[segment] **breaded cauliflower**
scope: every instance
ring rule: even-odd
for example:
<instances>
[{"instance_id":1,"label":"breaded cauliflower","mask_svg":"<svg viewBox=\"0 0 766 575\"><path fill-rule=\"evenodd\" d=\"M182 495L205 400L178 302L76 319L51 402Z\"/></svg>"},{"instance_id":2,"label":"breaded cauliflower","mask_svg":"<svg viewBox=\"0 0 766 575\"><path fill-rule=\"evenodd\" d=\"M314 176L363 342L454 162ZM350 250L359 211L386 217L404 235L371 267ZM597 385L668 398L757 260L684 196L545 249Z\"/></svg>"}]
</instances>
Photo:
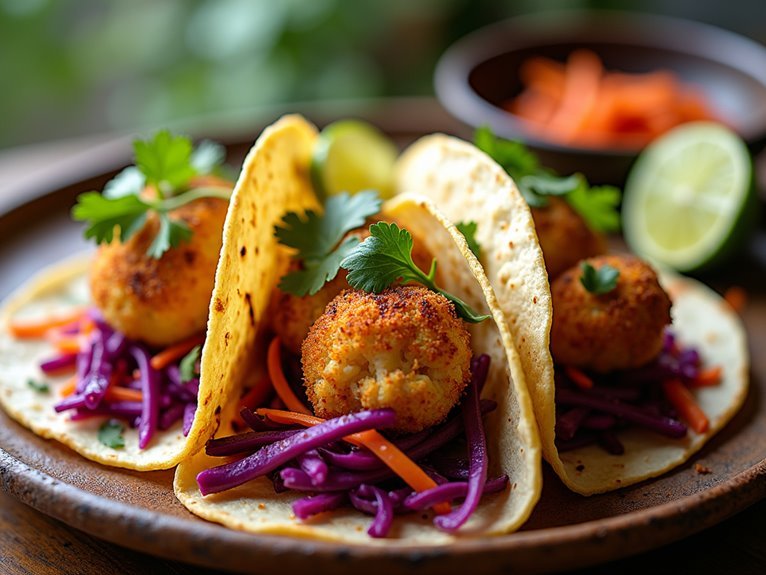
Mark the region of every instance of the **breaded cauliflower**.
<instances>
[{"instance_id":1,"label":"breaded cauliflower","mask_svg":"<svg viewBox=\"0 0 766 575\"><path fill-rule=\"evenodd\" d=\"M564 199L550 196L548 205L540 208L532 208L531 211L550 280L552 281L563 272L583 259L605 253L607 248L605 239L599 234L590 229L582 218Z\"/></svg>"},{"instance_id":2,"label":"breaded cauliflower","mask_svg":"<svg viewBox=\"0 0 766 575\"><path fill-rule=\"evenodd\" d=\"M152 215L142 229L123 244L116 240L110 244L100 247L91 267L90 286L92 299L110 325L127 336L154 346L166 346L203 331L206 325L216 268L222 243L222 233L228 202L221 199L208 198L196 200L172 212L170 217L183 221L194 232L190 240L165 252L159 260L145 254L156 234L160 222Z\"/></svg>"},{"instance_id":3,"label":"breaded cauliflower","mask_svg":"<svg viewBox=\"0 0 766 575\"><path fill-rule=\"evenodd\" d=\"M397 412L396 430L403 432L417 432L441 422L458 401L470 377L470 336L463 322L457 317L453 304L441 295L420 286L397 286L376 295L353 289L344 291L329 304L325 312L312 326L302 346L302 364L307 395L318 416L328 418L364 409L391 408Z\"/></svg>"},{"instance_id":4,"label":"breaded cauliflower","mask_svg":"<svg viewBox=\"0 0 766 575\"><path fill-rule=\"evenodd\" d=\"M552 283L553 321L551 333L551 350L556 363L602 372L635 368L648 363L661 352L664 328L670 323L670 299L659 283L655 272L648 264L633 256L609 255L586 260L597 270L606 263L620 271L616 289L602 295L595 295L587 291L580 282L581 270L579 265L566 271Z\"/></svg>"},{"instance_id":5,"label":"breaded cauliflower","mask_svg":"<svg viewBox=\"0 0 766 575\"><path fill-rule=\"evenodd\" d=\"M316 294L299 297L276 289L272 293L270 305L270 314L272 329L286 348L296 355L301 354L301 345L311 326L324 311L327 305L342 291L350 287L346 279L347 274L346 270L340 269L337 276L331 281L326 283ZM412 253L414 262L427 273L430 268L432 256L422 243L415 240ZM368 227L363 227L350 231L344 238L355 236L361 241L370 236ZM290 266L289 271L300 269L300 262L294 260Z\"/></svg>"}]
</instances>

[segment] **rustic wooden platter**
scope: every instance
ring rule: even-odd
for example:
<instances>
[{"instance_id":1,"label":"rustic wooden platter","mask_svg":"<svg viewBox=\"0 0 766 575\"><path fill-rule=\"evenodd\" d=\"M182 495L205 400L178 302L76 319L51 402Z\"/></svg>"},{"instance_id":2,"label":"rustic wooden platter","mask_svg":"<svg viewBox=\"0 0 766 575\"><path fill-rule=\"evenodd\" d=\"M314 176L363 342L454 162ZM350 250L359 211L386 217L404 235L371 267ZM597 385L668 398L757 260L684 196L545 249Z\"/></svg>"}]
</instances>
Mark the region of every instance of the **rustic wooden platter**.
<instances>
[{"instance_id":1,"label":"rustic wooden platter","mask_svg":"<svg viewBox=\"0 0 766 575\"><path fill-rule=\"evenodd\" d=\"M693 459L667 475L613 493L586 498L570 493L546 467L542 499L522 531L503 537L467 540L446 548L419 548L350 546L271 536L256 536L232 531L192 516L175 500L172 490L172 471L141 473L112 469L86 460L56 442L40 439L0 412L0 488L35 508L89 534L139 551L209 567L244 572L292 572L301 569L322 573L466 573L545 572L587 566L646 551L690 535L716 524L766 496L766 349L766 236L761 232L741 260L705 280L720 290L736 284L745 288L750 296L743 316L748 332L752 360L750 392L745 407L734 420ZM6 202L0 217L0 299L33 273L50 263L88 247L80 238L80 228L69 220L68 211L76 194L100 187L129 157L128 140L120 140L105 148L102 154L85 156L65 168L66 179L49 178L20 200ZM463 127L448 117L432 100L385 103L361 113L404 144L427 132L444 131L469 136ZM205 133L228 140L231 162L239 161L261 128L277 115L240 127L239 133ZM323 124L337 115L325 110L305 110L314 121Z\"/></svg>"}]
</instances>

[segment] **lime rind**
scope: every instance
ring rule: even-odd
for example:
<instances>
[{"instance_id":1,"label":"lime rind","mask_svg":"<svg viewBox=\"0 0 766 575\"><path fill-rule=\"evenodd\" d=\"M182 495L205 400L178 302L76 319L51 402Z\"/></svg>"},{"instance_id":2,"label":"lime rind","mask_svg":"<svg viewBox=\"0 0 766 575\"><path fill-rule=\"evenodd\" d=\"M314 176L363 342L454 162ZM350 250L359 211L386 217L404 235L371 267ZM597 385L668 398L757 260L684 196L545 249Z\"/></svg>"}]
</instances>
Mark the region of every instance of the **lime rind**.
<instances>
[{"instance_id":1,"label":"lime rind","mask_svg":"<svg viewBox=\"0 0 766 575\"><path fill-rule=\"evenodd\" d=\"M750 222L755 206L752 162L746 146L738 136L723 125L705 122L688 124L675 129L653 143L640 155L627 180L623 208L623 221L625 237L631 248L641 256L680 271L693 271L715 264L739 244L752 226Z\"/></svg>"}]
</instances>

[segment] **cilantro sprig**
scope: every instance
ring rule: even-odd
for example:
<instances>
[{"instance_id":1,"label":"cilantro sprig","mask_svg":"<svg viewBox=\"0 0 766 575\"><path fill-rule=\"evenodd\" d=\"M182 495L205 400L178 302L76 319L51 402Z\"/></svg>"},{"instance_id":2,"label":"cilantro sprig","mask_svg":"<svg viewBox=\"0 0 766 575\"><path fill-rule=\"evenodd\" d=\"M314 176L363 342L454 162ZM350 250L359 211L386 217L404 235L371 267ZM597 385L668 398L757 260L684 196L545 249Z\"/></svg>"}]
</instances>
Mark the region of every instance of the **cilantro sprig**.
<instances>
[{"instance_id":1,"label":"cilantro sprig","mask_svg":"<svg viewBox=\"0 0 766 575\"><path fill-rule=\"evenodd\" d=\"M294 212L289 212L283 217L281 225L275 226L275 235L280 243L297 251L294 257L302 262L302 268L284 275L278 287L283 291L298 296L313 295L336 276L343 260L360 244L357 237L342 238L350 231L363 225L368 217L375 215L380 211L382 202L377 192L370 190L351 195L343 193L328 197L322 214L310 210L302 216Z\"/></svg>"},{"instance_id":2,"label":"cilantro sprig","mask_svg":"<svg viewBox=\"0 0 766 575\"><path fill-rule=\"evenodd\" d=\"M179 369L181 381L183 383L189 382L199 375L198 364L201 353L201 346L197 345L185 356L179 361Z\"/></svg>"},{"instance_id":3,"label":"cilantro sprig","mask_svg":"<svg viewBox=\"0 0 766 575\"><path fill-rule=\"evenodd\" d=\"M49 385L43 381L39 381L29 378L27 382L28 387L39 393L49 393L50 389Z\"/></svg>"},{"instance_id":4,"label":"cilantro sprig","mask_svg":"<svg viewBox=\"0 0 766 575\"><path fill-rule=\"evenodd\" d=\"M456 228L462 233L465 238L469 248L477 259L481 257L481 247L475 237L478 225L475 221L468 221L466 222L459 222L455 224Z\"/></svg>"},{"instance_id":5,"label":"cilantro sprig","mask_svg":"<svg viewBox=\"0 0 766 575\"><path fill-rule=\"evenodd\" d=\"M98 437L99 442L108 447L115 449L123 448L125 446L125 442L123 434L124 430L124 426L117 421L112 419L104 422L99 428L97 437Z\"/></svg>"},{"instance_id":6,"label":"cilantro sprig","mask_svg":"<svg viewBox=\"0 0 766 575\"><path fill-rule=\"evenodd\" d=\"M221 167L225 154L223 146L204 140L195 150L190 139L183 136L175 136L163 129L150 139L133 141L135 165L125 169L106 184L102 193L93 191L81 194L72 210L73 219L88 223L84 233L86 238L95 240L98 244L111 242L114 238L115 229L119 230L119 239L123 243L142 229L150 213L155 212L159 220L158 232L146 253L151 257L159 258L169 249L189 240L192 233L186 224L171 217L170 212L197 199L205 197L229 198L231 191L227 186L209 186L190 189L193 177L216 173ZM151 187L156 193L156 198L141 197L145 187Z\"/></svg>"},{"instance_id":7,"label":"cilantro sprig","mask_svg":"<svg viewBox=\"0 0 766 575\"><path fill-rule=\"evenodd\" d=\"M371 235L360 244L341 262L341 267L349 271L347 279L350 286L369 292L379 293L398 280L405 282L415 281L444 296L454 304L458 315L468 322L477 323L487 319L489 315L480 315L467 304L455 296L439 288L435 282L437 260L433 259L428 274L424 273L414 262L412 258L413 238L407 230L400 228L394 223L379 222L370 226L369 230Z\"/></svg>"},{"instance_id":8,"label":"cilantro sprig","mask_svg":"<svg viewBox=\"0 0 766 575\"><path fill-rule=\"evenodd\" d=\"M564 197L574 210L578 212L592 229L601 232L611 232L618 231L620 227L618 208L621 195L619 189L612 186L590 186L584 176L578 173L565 177L561 177L541 166L537 157L520 142L508 140L495 136L488 127L482 127L476 130L474 137L475 145L489 155L512 177L524 198L531 207L542 208L549 204L549 197Z\"/></svg>"},{"instance_id":9,"label":"cilantro sprig","mask_svg":"<svg viewBox=\"0 0 766 575\"><path fill-rule=\"evenodd\" d=\"M581 261L580 266L581 274L580 281L585 289L595 295L602 295L608 293L616 288L620 273L619 270L607 264L602 265L597 269L592 265L586 261Z\"/></svg>"}]
</instances>

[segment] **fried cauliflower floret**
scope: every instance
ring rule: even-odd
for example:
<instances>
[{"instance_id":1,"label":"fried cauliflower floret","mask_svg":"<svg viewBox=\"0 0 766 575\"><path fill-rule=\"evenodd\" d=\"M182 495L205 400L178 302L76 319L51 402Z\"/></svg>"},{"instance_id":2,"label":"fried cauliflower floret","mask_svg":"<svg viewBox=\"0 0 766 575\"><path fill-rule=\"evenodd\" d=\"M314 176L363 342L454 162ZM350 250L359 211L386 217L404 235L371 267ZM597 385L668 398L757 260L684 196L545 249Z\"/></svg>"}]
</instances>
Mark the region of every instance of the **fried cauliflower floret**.
<instances>
[{"instance_id":1,"label":"fried cauliflower floret","mask_svg":"<svg viewBox=\"0 0 766 575\"><path fill-rule=\"evenodd\" d=\"M325 312L312 326L302 346L302 364L307 395L318 416L328 418L364 409L393 408L397 415L395 430L403 432L417 432L441 422L457 402L470 377L470 336L463 322L457 317L453 304L444 297L421 286L396 286L376 295L357 290L345 290L330 303Z\"/></svg>"},{"instance_id":2,"label":"fried cauliflower floret","mask_svg":"<svg viewBox=\"0 0 766 575\"><path fill-rule=\"evenodd\" d=\"M299 297L276 289L272 293L270 307L270 314L273 330L287 349L298 356L301 352L301 344L306 337L311 326L324 311L327 305L342 291L350 287L346 279L347 273L345 269L340 269L336 277L331 281L326 283L316 294ZM422 243L416 240L413 247L413 261L427 273L431 264L432 256ZM368 228L359 228L348 233L345 237L356 236L361 242L370 235ZM300 262L294 260L290 265L289 271L294 271L300 269Z\"/></svg>"},{"instance_id":3,"label":"fried cauliflower floret","mask_svg":"<svg viewBox=\"0 0 766 575\"><path fill-rule=\"evenodd\" d=\"M109 324L129 337L159 347L174 343L204 330L207 322L208 308L213 288L215 272L222 243L222 229L229 202L221 199L208 198L196 200L170 213L171 217L186 223L193 233L190 240L165 252L159 260L145 254L156 234L160 222L152 215L141 230L124 243L117 241L99 248L90 271L90 288L93 301Z\"/></svg>"},{"instance_id":4,"label":"fried cauliflower floret","mask_svg":"<svg viewBox=\"0 0 766 575\"><path fill-rule=\"evenodd\" d=\"M531 211L550 280L552 281L562 273L583 259L605 253L607 247L604 237L590 229L582 218L564 199L550 196L548 205L540 208L532 208Z\"/></svg>"},{"instance_id":5,"label":"fried cauliflower floret","mask_svg":"<svg viewBox=\"0 0 766 575\"><path fill-rule=\"evenodd\" d=\"M553 319L551 334L551 349L554 359L558 363L604 373L616 370L632 369L648 363L661 352L664 328L670 323L670 299L659 283L655 272L650 266L636 257L611 255L586 260L597 270L606 263L620 271L616 289L602 295L595 295L587 291L580 282L581 272L579 265L566 271L552 283Z\"/></svg>"}]
</instances>

